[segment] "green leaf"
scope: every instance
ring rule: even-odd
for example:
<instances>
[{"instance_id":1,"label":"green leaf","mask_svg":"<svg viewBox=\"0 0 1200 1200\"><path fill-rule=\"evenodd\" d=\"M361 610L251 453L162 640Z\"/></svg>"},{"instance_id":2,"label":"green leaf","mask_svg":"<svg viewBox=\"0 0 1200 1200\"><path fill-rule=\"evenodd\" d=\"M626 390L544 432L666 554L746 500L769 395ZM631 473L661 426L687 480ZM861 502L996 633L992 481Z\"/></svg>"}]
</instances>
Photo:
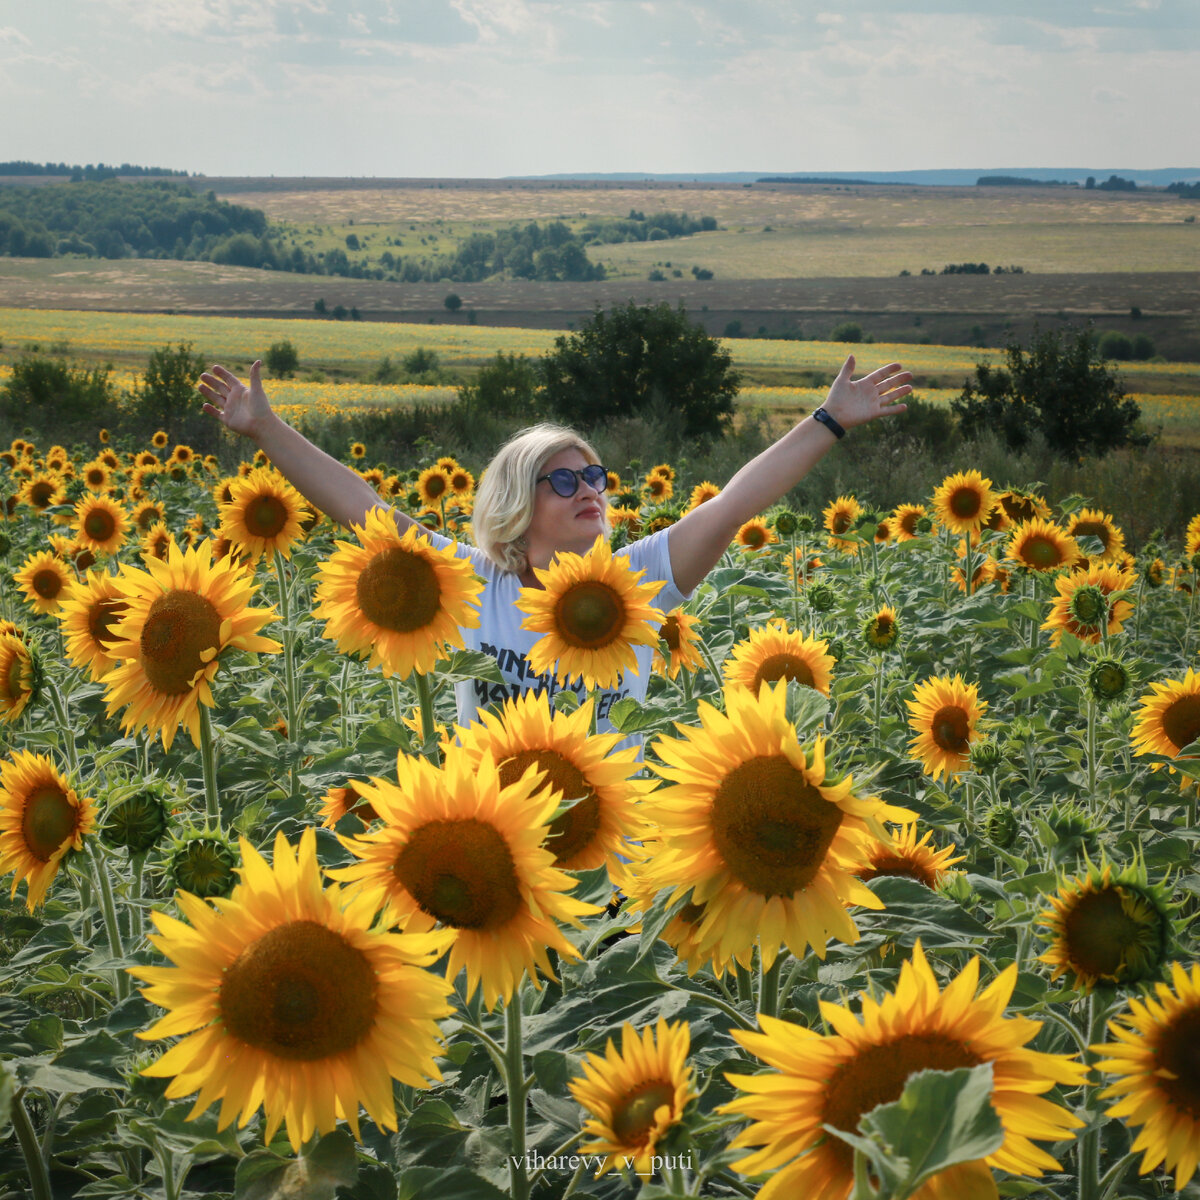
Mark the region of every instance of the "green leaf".
<instances>
[{"instance_id":1,"label":"green leaf","mask_svg":"<svg viewBox=\"0 0 1200 1200\"><path fill-rule=\"evenodd\" d=\"M0 1134L6 1129L11 1119L12 1104L16 1089L16 1078L5 1062L0 1061Z\"/></svg>"},{"instance_id":2,"label":"green leaf","mask_svg":"<svg viewBox=\"0 0 1200 1200\"><path fill-rule=\"evenodd\" d=\"M910 1076L898 1101L878 1106L860 1119L858 1136L825 1124L826 1131L854 1147L868 1162L879 1184L878 1196L891 1200L906 1200L925 1180L955 1165L981 1159L994 1152L1004 1141L1004 1128L990 1101L993 1088L992 1065L988 1062L973 1068L962 1068L952 1071L921 1071Z\"/></svg>"},{"instance_id":3,"label":"green leaf","mask_svg":"<svg viewBox=\"0 0 1200 1200\"><path fill-rule=\"evenodd\" d=\"M337 1130L322 1137L312 1151L293 1160L283 1159L266 1150L254 1152L239 1162L235 1179L234 1200L333 1200L338 1187L352 1187L356 1180L358 1170L354 1142L346 1132Z\"/></svg>"},{"instance_id":4,"label":"green leaf","mask_svg":"<svg viewBox=\"0 0 1200 1200\"><path fill-rule=\"evenodd\" d=\"M454 1167L449 1169L434 1167L411 1167L401 1173L396 1200L507 1200L507 1193L473 1172L461 1167Z\"/></svg>"},{"instance_id":5,"label":"green leaf","mask_svg":"<svg viewBox=\"0 0 1200 1200\"><path fill-rule=\"evenodd\" d=\"M463 680L478 679L499 684L505 682L495 658L483 652L463 649L454 652L448 661L439 665L437 671L438 680L453 683Z\"/></svg>"}]
</instances>

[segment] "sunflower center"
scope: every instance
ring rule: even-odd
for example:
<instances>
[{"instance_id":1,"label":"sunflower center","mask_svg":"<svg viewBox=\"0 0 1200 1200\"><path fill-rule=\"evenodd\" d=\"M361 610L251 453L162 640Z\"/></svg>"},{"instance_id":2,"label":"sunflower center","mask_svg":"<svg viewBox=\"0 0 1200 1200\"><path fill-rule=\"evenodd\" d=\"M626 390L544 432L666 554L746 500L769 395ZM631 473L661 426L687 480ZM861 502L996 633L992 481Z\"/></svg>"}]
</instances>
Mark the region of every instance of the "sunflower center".
<instances>
[{"instance_id":1,"label":"sunflower center","mask_svg":"<svg viewBox=\"0 0 1200 1200\"><path fill-rule=\"evenodd\" d=\"M1105 553L1110 549L1111 532L1105 523L1094 521L1079 521L1071 530L1071 534L1076 537L1085 536L1093 536L1100 540Z\"/></svg>"},{"instance_id":2,"label":"sunflower center","mask_svg":"<svg viewBox=\"0 0 1200 1200\"><path fill-rule=\"evenodd\" d=\"M842 511L834 514L831 524L831 531L835 534L844 534L849 528L853 519L849 512Z\"/></svg>"},{"instance_id":3,"label":"sunflower center","mask_svg":"<svg viewBox=\"0 0 1200 1200\"><path fill-rule=\"evenodd\" d=\"M674 615L669 615L664 622L659 631L659 638L665 642L670 650L674 652L680 649L680 628L678 620Z\"/></svg>"},{"instance_id":4,"label":"sunflower center","mask_svg":"<svg viewBox=\"0 0 1200 1200\"><path fill-rule=\"evenodd\" d=\"M126 608L125 602L113 599L105 599L94 604L87 614L88 629L93 641L99 644L111 643L116 640L113 630L120 620Z\"/></svg>"},{"instance_id":5,"label":"sunflower center","mask_svg":"<svg viewBox=\"0 0 1200 1200\"><path fill-rule=\"evenodd\" d=\"M756 526L751 527L743 533L743 544L748 548L755 549L760 548L765 543L766 537L766 531Z\"/></svg>"},{"instance_id":6,"label":"sunflower center","mask_svg":"<svg viewBox=\"0 0 1200 1200\"><path fill-rule=\"evenodd\" d=\"M660 1107L673 1105L676 1089L667 1081L655 1079L644 1082L623 1097L613 1108L611 1126L616 1138L623 1146L643 1145L654 1126L654 1115Z\"/></svg>"},{"instance_id":7,"label":"sunflower center","mask_svg":"<svg viewBox=\"0 0 1200 1200\"><path fill-rule=\"evenodd\" d=\"M1181 750L1200 737L1200 695L1186 695L1173 702L1161 716L1162 730L1166 737L1176 746L1177 750Z\"/></svg>"},{"instance_id":8,"label":"sunflower center","mask_svg":"<svg viewBox=\"0 0 1200 1200\"><path fill-rule=\"evenodd\" d=\"M563 865L589 846L599 831L601 811L599 801L585 776L562 754L550 749L522 750L499 766L500 786L506 786L520 779L529 766L534 764L546 774L542 788L552 788L560 792L565 801L577 801L552 821L545 845L555 855L556 865Z\"/></svg>"},{"instance_id":9,"label":"sunflower center","mask_svg":"<svg viewBox=\"0 0 1200 1200\"><path fill-rule=\"evenodd\" d=\"M970 727L967 713L959 706L952 705L939 708L930 725L930 731L933 741L940 749L957 754L966 754L969 749L969 737Z\"/></svg>"},{"instance_id":10,"label":"sunflower center","mask_svg":"<svg viewBox=\"0 0 1200 1200\"><path fill-rule=\"evenodd\" d=\"M503 836L489 823L472 819L431 821L415 829L393 865L393 873L422 910L448 926L488 931L507 924L522 908L522 894L511 852Z\"/></svg>"},{"instance_id":11,"label":"sunflower center","mask_svg":"<svg viewBox=\"0 0 1200 1200\"><path fill-rule=\"evenodd\" d=\"M1126 907L1120 889L1108 887L1079 897L1063 921L1065 947L1069 964L1077 974L1117 979L1129 963L1131 952L1135 957L1143 947L1148 933L1155 932L1148 925L1137 920Z\"/></svg>"},{"instance_id":12,"label":"sunflower center","mask_svg":"<svg viewBox=\"0 0 1200 1200\"><path fill-rule=\"evenodd\" d=\"M983 498L979 491L972 487L957 488L949 497L948 504L951 512L960 519L970 519L980 516Z\"/></svg>"},{"instance_id":13,"label":"sunflower center","mask_svg":"<svg viewBox=\"0 0 1200 1200\"><path fill-rule=\"evenodd\" d=\"M1036 535L1025 540L1020 550L1020 558L1029 565L1036 569L1048 569L1059 565L1064 559L1057 543L1051 539L1042 535Z\"/></svg>"},{"instance_id":14,"label":"sunflower center","mask_svg":"<svg viewBox=\"0 0 1200 1200\"><path fill-rule=\"evenodd\" d=\"M63 588L63 577L58 570L51 568L45 568L34 573L31 578L31 585L34 592L43 599L55 599Z\"/></svg>"},{"instance_id":15,"label":"sunflower center","mask_svg":"<svg viewBox=\"0 0 1200 1200\"><path fill-rule=\"evenodd\" d=\"M174 589L153 600L140 636L140 647L143 670L152 687L162 695L183 695L191 689L193 677L206 665L201 652L219 647L221 619L215 607L206 597L185 589Z\"/></svg>"},{"instance_id":16,"label":"sunflower center","mask_svg":"<svg viewBox=\"0 0 1200 1200\"><path fill-rule=\"evenodd\" d=\"M607 584L593 579L570 586L557 601L555 609L555 625L560 637L574 648L599 649L607 646L617 639L625 624L625 608L616 592Z\"/></svg>"},{"instance_id":17,"label":"sunflower center","mask_svg":"<svg viewBox=\"0 0 1200 1200\"><path fill-rule=\"evenodd\" d=\"M244 517L247 528L252 535L265 538L274 538L282 532L289 520L289 508L275 495L260 495L252 498L245 506Z\"/></svg>"},{"instance_id":18,"label":"sunflower center","mask_svg":"<svg viewBox=\"0 0 1200 1200\"><path fill-rule=\"evenodd\" d=\"M104 542L113 536L116 530L116 521L110 512L102 508L95 508L88 512L82 523L83 532L89 537L96 541Z\"/></svg>"},{"instance_id":19,"label":"sunflower center","mask_svg":"<svg viewBox=\"0 0 1200 1200\"><path fill-rule=\"evenodd\" d=\"M946 1071L977 1066L982 1060L968 1048L939 1034L909 1034L890 1042L867 1047L836 1069L826 1089L822 1123L853 1133L862 1115L881 1104L894 1102L900 1097L911 1074L924 1070ZM853 1149L839 1139L828 1138L825 1145L842 1167L849 1170L853 1161Z\"/></svg>"},{"instance_id":20,"label":"sunflower center","mask_svg":"<svg viewBox=\"0 0 1200 1200\"><path fill-rule=\"evenodd\" d=\"M36 507L41 508L49 506L56 489L54 484L43 482L39 482L32 485L29 492L31 503Z\"/></svg>"},{"instance_id":21,"label":"sunflower center","mask_svg":"<svg viewBox=\"0 0 1200 1200\"><path fill-rule=\"evenodd\" d=\"M39 787L31 793L26 801L22 821L22 833L25 846L29 853L41 862L47 862L60 847L74 836L77 826L77 811L61 788L52 784Z\"/></svg>"},{"instance_id":22,"label":"sunflower center","mask_svg":"<svg viewBox=\"0 0 1200 1200\"><path fill-rule=\"evenodd\" d=\"M4 698L10 699L19 695L25 690L22 677L24 661L21 655L13 653L8 663L5 679Z\"/></svg>"},{"instance_id":23,"label":"sunflower center","mask_svg":"<svg viewBox=\"0 0 1200 1200\"><path fill-rule=\"evenodd\" d=\"M1177 1106L1185 1111L1194 1121L1200 1119L1200 1006L1194 1003L1171 1020L1161 1034L1155 1055L1158 1072L1154 1083Z\"/></svg>"},{"instance_id":24,"label":"sunflower center","mask_svg":"<svg viewBox=\"0 0 1200 1200\"><path fill-rule=\"evenodd\" d=\"M900 520L900 528L908 535L914 535L915 531L915 525L918 518L922 514L916 511L912 511L904 513Z\"/></svg>"},{"instance_id":25,"label":"sunflower center","mask_svg":"<svg viewBox=\"0 0 1200 1200\"><path fill-rule=\"evenodd\" d=\"M782 653L770 656L764 660L755 673L751 690L756 693L763 682L775 682L780 680L797 681L811 688L815 687L815 677L810 665L798 656L786 653Z\"/></svg>"},{"instance_id":26,"label":"sunflower center","mask_svg":"<svg viewBox=\"0 0 1200 1200\"><path fill-rule=\"evenodd\" d=\"M791 896L807 886L817 875L843 819L841 808L825 799L783 755L754 757L734 769L723 779L714 798L711 821L716 846L734 876L751 891L768 896Z\"/></svg>"},{"instance_id":27,"label":"sunflower center","mask_svg":"<svg viewBox=\"0 0 1200 1200\"><path fill-rule=\"evenodd\" d=\"M859 873L860 878L867 880L881 876L910 878L929 888L934 888L937 882L935 874L926 867L912 860L896 854L884 854L872 860L870 867L863 870Z\"/></svg>"},{"instance_id":28,"label":"sunflower center","mask_svg":"<svg viewBox=\"0 0 1200 1200\"><path fill-rule=\"evenodd\" d=\"M314 921L298 920L274 928L247 947L224 972L219 993L219 1010L229 1034L250 1045L284 1059L311 1062L349 1051L362 1042L374 1025L377 1009L377 984L374 970L366 955L333 930Z\"/></svg>"},{"instance_id":29,"label":"sunflower center","mask_svg":"<svg viewBox=\"0 0 1200 1200\"><path fill-rule=\"evenodd\" d=\"M400 547L393 547L375 554L356 582L356 598L363 615L380 628L401 633L409 633L426 627L438 613L441 603L441 590L435 569L426 559Z\"/></svg>"}]
</instances>

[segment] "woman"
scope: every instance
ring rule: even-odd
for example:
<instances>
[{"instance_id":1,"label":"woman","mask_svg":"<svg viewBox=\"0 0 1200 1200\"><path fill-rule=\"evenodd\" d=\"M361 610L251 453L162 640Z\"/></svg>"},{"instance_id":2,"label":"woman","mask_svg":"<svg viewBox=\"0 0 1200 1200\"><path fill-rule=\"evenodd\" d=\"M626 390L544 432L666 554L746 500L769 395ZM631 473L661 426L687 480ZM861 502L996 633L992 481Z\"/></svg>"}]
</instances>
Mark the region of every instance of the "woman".
<instances>
[{"instance_id":1,"label":"woman","mask_svg":"<svg viewBox=\"0 0 1200 1200\"><path fill-rule=\"evenodd\" d=\"M485 582L478 630L464 630L468 645L496 657L505 685L466 682L456 685L460 724L471 722L478 708L533 690L558 690L552 677L531 672L524 656L541 635L520 628L522 615L514 606L521 587L541 587L534 569L546 570L560 551L585 554L608 529L605 472L587 470L600 461L591 446L571 430L543 424L516 435L492 459L477 495L472 518L477 548L459 544L430 531L431 542L468 558ZM739 470L720 493L668 528L622 550L632 568L663 585L652 602L664 613L685 600L726 550L739 527L792 489L847 430L871 420L905 411L902 399L912 391L910 375L893 362L855 381L855 359L849 356L829 390L824 405ZM361 525L369 509L386 506L366 481L307 441L273 412L261 383L261 362L253 363L248 386L219 364L200 377L204 411L253 441L312 504L343 526ZM600 729L611 728L606 713L615 699L628 695L644 700L652 648L637 647L638 674L598 697ZM401 534L416 522L405 513L389 510Z\"/></svg>"}]
</instances>

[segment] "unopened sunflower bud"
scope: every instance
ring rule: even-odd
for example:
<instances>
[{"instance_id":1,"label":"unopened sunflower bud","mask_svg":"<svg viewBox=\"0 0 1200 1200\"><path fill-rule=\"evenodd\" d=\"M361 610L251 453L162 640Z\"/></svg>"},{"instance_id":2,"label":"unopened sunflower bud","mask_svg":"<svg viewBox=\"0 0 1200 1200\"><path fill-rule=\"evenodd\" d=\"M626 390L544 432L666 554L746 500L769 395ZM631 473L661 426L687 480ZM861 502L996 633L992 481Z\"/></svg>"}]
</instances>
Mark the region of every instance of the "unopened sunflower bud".
<instances>
[{"instance_id":1,"label":"unopened sunflower bud","mask_svg":"<svg viewBox=\"0 0 1200 1200\"><path fill-rule=\"evenodd\" d=\"M815 582L806 589L804 594L811 608L818 612L828 612L835 606L837 599L836 591L828 584L821 582Z\"/></svg>"},{"instance_id":2,"label":"unopened sunflower bud","mask_svg":"<svg viewBox=\"0 0 1200 1200\"><path fill-rule=\"evenodd\" d=\"M786 509L776 514L774 521L774 528L781 537L790 537L798 531L798 515L792 511Z\"/></svg>"},{"instance_id":3,"label":"unopened sunflower bud","mask_svg":"<svg viewBox=\"0 0 1200 1200\"><path fill-rule=\"evenodd\" d=\"M994 804L986 812L983 819L983 830L988 840L994 845L1001 848L1007 848L1015 841L1019 827L1018 819L1011 809L1001 804Z\"/></svg>"},{"instance_id":4,"label":"unopened sunflower bud","mask_svg":"<svg viewBox=\"0 0 1200 1200\"><path fill-rule=\"evenodd\" d=\"M166 807L161 797L154 791L148 788L114 801L105 812L99 834L108 846L125 848L131 856L144 853L156 845L166 831L168 823Z\"/></svg>"},{"instance_id":5,"label":"unopened sunflower bud","mask_svg":"<svg viewBox=\"0 0 1200 1200\"><path fill-rule=\"evenodd\" d=\"M828 640L826 653L837 662L841 661L845 654L845 646L842 640L837 638Z\"/></svg>"},{"instance_id":6,"label":"unopened sunflower bud","mask_svg":"<svg viewBox=\"0 0 1200 1200\"><path fill-rule=\"evenodd\" d=\"M969 748L969 758L972 769L981 774L993 774L999 767L1003 759L1003 752L1001 748L995 741L988 739L981 739L973 742Z\"/></svg>"},{"instance_id":7,"label":"unopened sunflower bud","mask_svg":"<svg viewBox=\"0 0 1200 1200\"><path fill-rule=\"evenodd\" d=\"M922 515L917 518L914 524L914 532L919 535L927 535L932 532L933 526L933 520L927 515Z\"/></svg>"},{"instance_id":8,"label":"unopened sunflower bud","mask_svg":"<svg viewBox=\"0 0 1200 1200\"><path fill-rule=\"evenodd\" d=\"M894 646L900 636L900 624L893 609L885 607L865 619L861 632L864 642L871 648L877 650L888 650Z\"/></svg>"},{"instance_id":9,"label":"unopened sunflower bud","mask_svg":"<svg viewBox=\"0 0 1200 1200\"><path fill-rule=\"evenodd\" d=\"M1098 628L1107 618L1107 601L1103 592L1095 586L1087 585L1077 589L1072 596L1069 605L1071 616L1081 626L1089 628Z\"/></svg>"},{"instance_id":10,"label":"unopened sunflower bud","mask_svg":"<svg viewBox=\"0 0 1200 1200\"><path fill-rule=\"evenodd\" d=\"M1092 665L1087 676L1087 685L1093 697L1099 702L1108 703L1118 699L1129 689L1131 682L1130 672L1122 662L1115 658L1104 657L1096 660Z\"/></svg>"},{"instance_id":11,"label":"unopened sunflower bud","mask_svg":"<svg viewBox=\"0 0 1200 1200\"><path fill-rule=\"evenodd\" d=\"M174 887L203 898L228 896L236 883L235 869L238 860L236 852L220 833L206 830L192 832L176 845L168 860L168 875Z\"/></svg>"},{"instance_id":12,"label":"unopened sunflower bud","mask_svg":"<svg viewBox=\"0 0 1200 1200\"><path fill-rule=\"evenodd\" d=\"M807 513L797 514L797 523L796 528L798 533L811 533L816 527L816 522L812 515Z\"/></svg>"}]
</instances>

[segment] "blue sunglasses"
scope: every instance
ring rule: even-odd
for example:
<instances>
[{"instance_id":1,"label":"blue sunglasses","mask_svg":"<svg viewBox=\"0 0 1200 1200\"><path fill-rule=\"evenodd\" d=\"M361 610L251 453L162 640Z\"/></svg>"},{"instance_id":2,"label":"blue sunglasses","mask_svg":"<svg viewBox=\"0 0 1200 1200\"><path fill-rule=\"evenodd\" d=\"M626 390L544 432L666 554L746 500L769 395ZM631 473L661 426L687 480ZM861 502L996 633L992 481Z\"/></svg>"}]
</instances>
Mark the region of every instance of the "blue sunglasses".
<instances>
[{"instance_id":1,"label":"blue sunglasses","mask_svg":"<svg viewBox=\"0 0 1200 1200\"><path fill-rule=\"evenodd\" d=\"M580 479L597 492L604 492L607 488L608 479L607 468L598 464L591 464L580 470L565 468L559 468L537 478L536 483L548 481L556 494L565 499L574 496L578 490Z\"/></svg>"}]
</instances>

